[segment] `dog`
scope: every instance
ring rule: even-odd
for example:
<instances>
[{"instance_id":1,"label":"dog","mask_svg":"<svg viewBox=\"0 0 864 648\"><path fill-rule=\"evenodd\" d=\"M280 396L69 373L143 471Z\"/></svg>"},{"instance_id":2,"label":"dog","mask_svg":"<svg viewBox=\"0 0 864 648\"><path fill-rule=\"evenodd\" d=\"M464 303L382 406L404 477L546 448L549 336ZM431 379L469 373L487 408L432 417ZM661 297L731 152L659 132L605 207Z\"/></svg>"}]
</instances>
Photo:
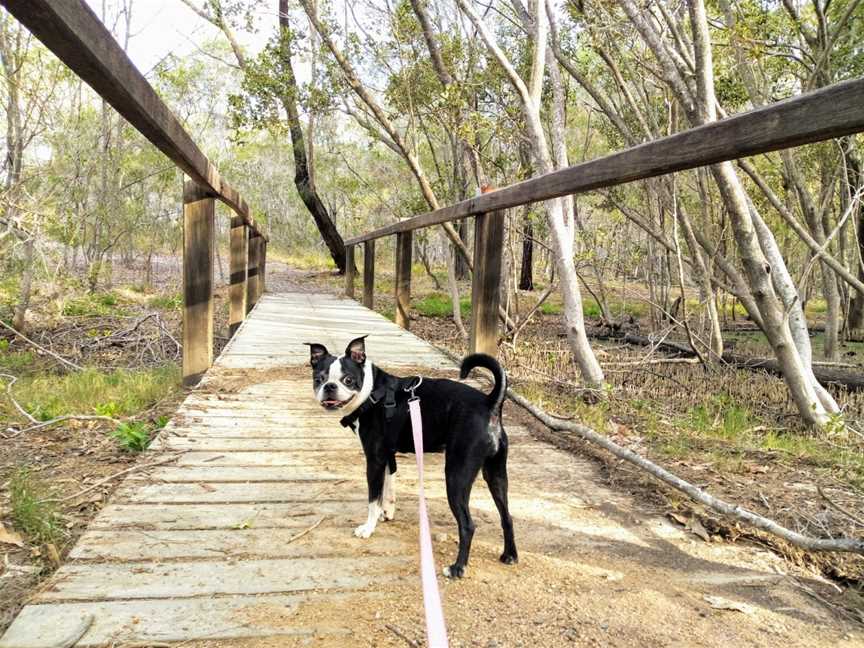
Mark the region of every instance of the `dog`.
<instances>
[{"instance_id":1,"label":"dog","mask_svg":"<svg viewBox=\"0 0 864 648\"><path fill-rule=\"evenodd\" d=\"M517 564L518 556L508 504L508 478L507 471L508 439L502 424L501 413L506 387L506 375L497 361L486 354L468 355L461 364L460 378L464 379L476 367L486 368L494 375L495 385L488 395L462 383L445 379L405 378L392 375L367 361L365 335L351 340L342 356L333 356L323 344L309 343L314 395L323 408L342 415L341 423L358 433L365 454L369 504L366 522L355 529L355 536L369 538L380 520L392 520L395 513L395 452L411 453L415 452L408 406L408 399L416 395L421 402L424 451L445 453L445 474L448 503L458 525L459 545L455 562L443 570L446 577L459 578L464 577L475 527L469 509L469 497L477 475L481 470L500 515L505 548L499 559L506 564Z\"/></svg>"}]
</instances>

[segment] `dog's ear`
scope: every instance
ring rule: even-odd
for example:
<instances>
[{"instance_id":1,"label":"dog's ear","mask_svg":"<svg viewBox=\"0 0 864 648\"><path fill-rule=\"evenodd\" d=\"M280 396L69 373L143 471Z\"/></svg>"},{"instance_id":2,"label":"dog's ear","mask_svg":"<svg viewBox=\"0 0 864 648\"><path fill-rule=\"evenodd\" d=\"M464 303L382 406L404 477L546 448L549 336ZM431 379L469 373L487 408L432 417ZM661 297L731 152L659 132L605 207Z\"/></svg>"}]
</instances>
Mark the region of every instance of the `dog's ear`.
<instances>
[{"instance_id":1,"label":"dog's ear","mask_svg":"<svg viewBox=\"0 0 864 648\"><path fill-rule=\"evenodd\" d=\"M345 356L349 357L356 362L361 365L365 363L366 359L365 341L366 335L356 338L349 343L345 351Z\"/></svg>"},{"instance_id":2,"label":"dog's ear","mask_svg":"<svg viewBox=\"0 0 864 648\"><path fill-rule=\"evenodd\" d=\"M310 364L313 366L322 358L329 354L327 348L323 345L316 343L303 343L310 347Z\"/></svg>"}]
</instances>

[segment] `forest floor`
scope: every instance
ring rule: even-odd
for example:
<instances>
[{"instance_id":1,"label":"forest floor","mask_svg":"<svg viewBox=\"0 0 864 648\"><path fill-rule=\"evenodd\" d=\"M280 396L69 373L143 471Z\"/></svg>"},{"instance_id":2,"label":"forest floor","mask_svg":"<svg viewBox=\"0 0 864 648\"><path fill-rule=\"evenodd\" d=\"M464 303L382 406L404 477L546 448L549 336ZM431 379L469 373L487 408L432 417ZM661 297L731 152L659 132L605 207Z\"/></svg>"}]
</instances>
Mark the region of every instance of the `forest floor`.
<instances>
[{"instance_id":1,"label":"forest floor","mask_svg":"<svg viewBox=\"0 0 864 648\"><path fill-rule=\"evenodd\" d=\"M501 353L517 389L552 413L575 418L714 493L805 533L862 536L864 526L864 440L853 433L815 436L800 427L781 381L765 374L729 368L707 373L697 364L664 362L663 356L614 341L594 344L613 389L606 399L591 405L583 400L561 325L560 304L553 298ZM27 412L39 421L65 414L100 414L139 426L145 436L157 430L183 397L176 365L180 318L179 265L168 257L158 264L150 287L140 286L141 270L116 268L112 288L91 296L79 285L40 286L29 335L39 344L83 366L94 367L87 379L70 381L51 356L0 332L0 372L19 379L11 391ZM70 421L48 428L17 432L31 426L5 398L0 403L0 592L0 631L6 626L32 590L56 567L120 480L101 481L130 467L136 456L128 447L129 433L120 433L110 421ZM551 433L535 425L535 434L596 464L607 488L629 493L650 510L660 512L704 543L753 542L767 546L826 584L824 589L811 594L844 618L864 624L864 561L853 556L809 554L714 516L632 468L574 438ZM462 356L467 348L450 315L449 301L423 273L414 271L412 330L421 337ZM343 291L343 278L315 268L292 269L275 258L268 261L268 290ZM392 278L379 272L375 309L393 318ZM854 427L864 421L864 397L835 391ZM767 351L753 333L736 331L736 352L764 356ZM217 289L217 346L227 339L227 305L224 287ZM643 332L648 331L644 303L629 299L618 302L619 311L631 314ZM862 364L863 350L853 343L843 350L848 364ZM542 290L520 296L525 310Z\"/></svg>"}]
</instances>

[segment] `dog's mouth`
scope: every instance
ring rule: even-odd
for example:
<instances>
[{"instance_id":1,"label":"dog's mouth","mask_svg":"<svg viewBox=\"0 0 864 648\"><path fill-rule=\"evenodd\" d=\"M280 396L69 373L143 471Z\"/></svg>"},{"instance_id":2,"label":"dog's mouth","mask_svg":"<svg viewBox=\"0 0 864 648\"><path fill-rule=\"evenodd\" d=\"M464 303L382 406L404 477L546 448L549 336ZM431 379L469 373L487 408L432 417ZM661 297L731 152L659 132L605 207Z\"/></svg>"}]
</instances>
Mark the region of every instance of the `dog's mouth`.
<instances>
[{"instance_id":1,"label":"dog's mouth","mask_svg":"<svg viewBox=\"0 0 864 648\"><path fill-rule=\"evenodd\" d=\"M356 394L352 394L352 396L345 400L329 399L321 401L321 405L328 410L336 410L340 409L352 401L356 396Z\"/></svg>"}]
</instances>

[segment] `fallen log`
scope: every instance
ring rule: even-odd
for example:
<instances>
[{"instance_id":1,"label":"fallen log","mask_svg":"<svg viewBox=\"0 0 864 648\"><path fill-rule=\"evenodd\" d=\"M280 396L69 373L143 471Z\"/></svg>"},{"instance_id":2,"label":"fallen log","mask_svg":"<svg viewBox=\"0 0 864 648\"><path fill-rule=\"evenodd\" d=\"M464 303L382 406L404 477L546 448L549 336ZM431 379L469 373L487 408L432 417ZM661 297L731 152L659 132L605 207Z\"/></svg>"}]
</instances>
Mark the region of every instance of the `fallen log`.
<instances>
[{"instance_id":1,"label":"fallen log","mask_svg":"<svg viewBox=\"0 0 864 648\"><path fill-rule=\"evenodd\" d=\"M549 414L526 398L508 387L505 394L508 398L550 429L559 433L574 433L586 441L601 447L616 457L627 462L697 502L716 512L781 538L795 546L808 551L827 552L848 552L864 556L864 539L847 537L821 538L805 535L789 529L774 521L749 510L739 505L730 503L715 497L701 488L681 478L633 451L617 444L607 437L584 425ZM436 345L437 349L455 362L462 362L460 358L447 349Z\"/></svg>"},{"instance_id":2,"label":"fallen log","mask_svg":"<svg viewBox=\"0 0 864 648\"><path fill-rule=\"evenodd\" d=\"M649 337L630 333L622 334L613 332L589 331L588 336L597 339L622 341L628 344L639 346L650 346L676 357L697 357L692 349L686 345L667 340L656 340ZM858 371L818 365L814 364L813 372L818 381L824 385L835 385L844 387L850 391L864 391L864 371ZM733 367L757 371L761 370L776 376L782 377L782 372L778 364L775 360L767 358L756 358L735 354L729 351L724 351L722 358L723 362Z\"/></svg>"}]
</instances>

